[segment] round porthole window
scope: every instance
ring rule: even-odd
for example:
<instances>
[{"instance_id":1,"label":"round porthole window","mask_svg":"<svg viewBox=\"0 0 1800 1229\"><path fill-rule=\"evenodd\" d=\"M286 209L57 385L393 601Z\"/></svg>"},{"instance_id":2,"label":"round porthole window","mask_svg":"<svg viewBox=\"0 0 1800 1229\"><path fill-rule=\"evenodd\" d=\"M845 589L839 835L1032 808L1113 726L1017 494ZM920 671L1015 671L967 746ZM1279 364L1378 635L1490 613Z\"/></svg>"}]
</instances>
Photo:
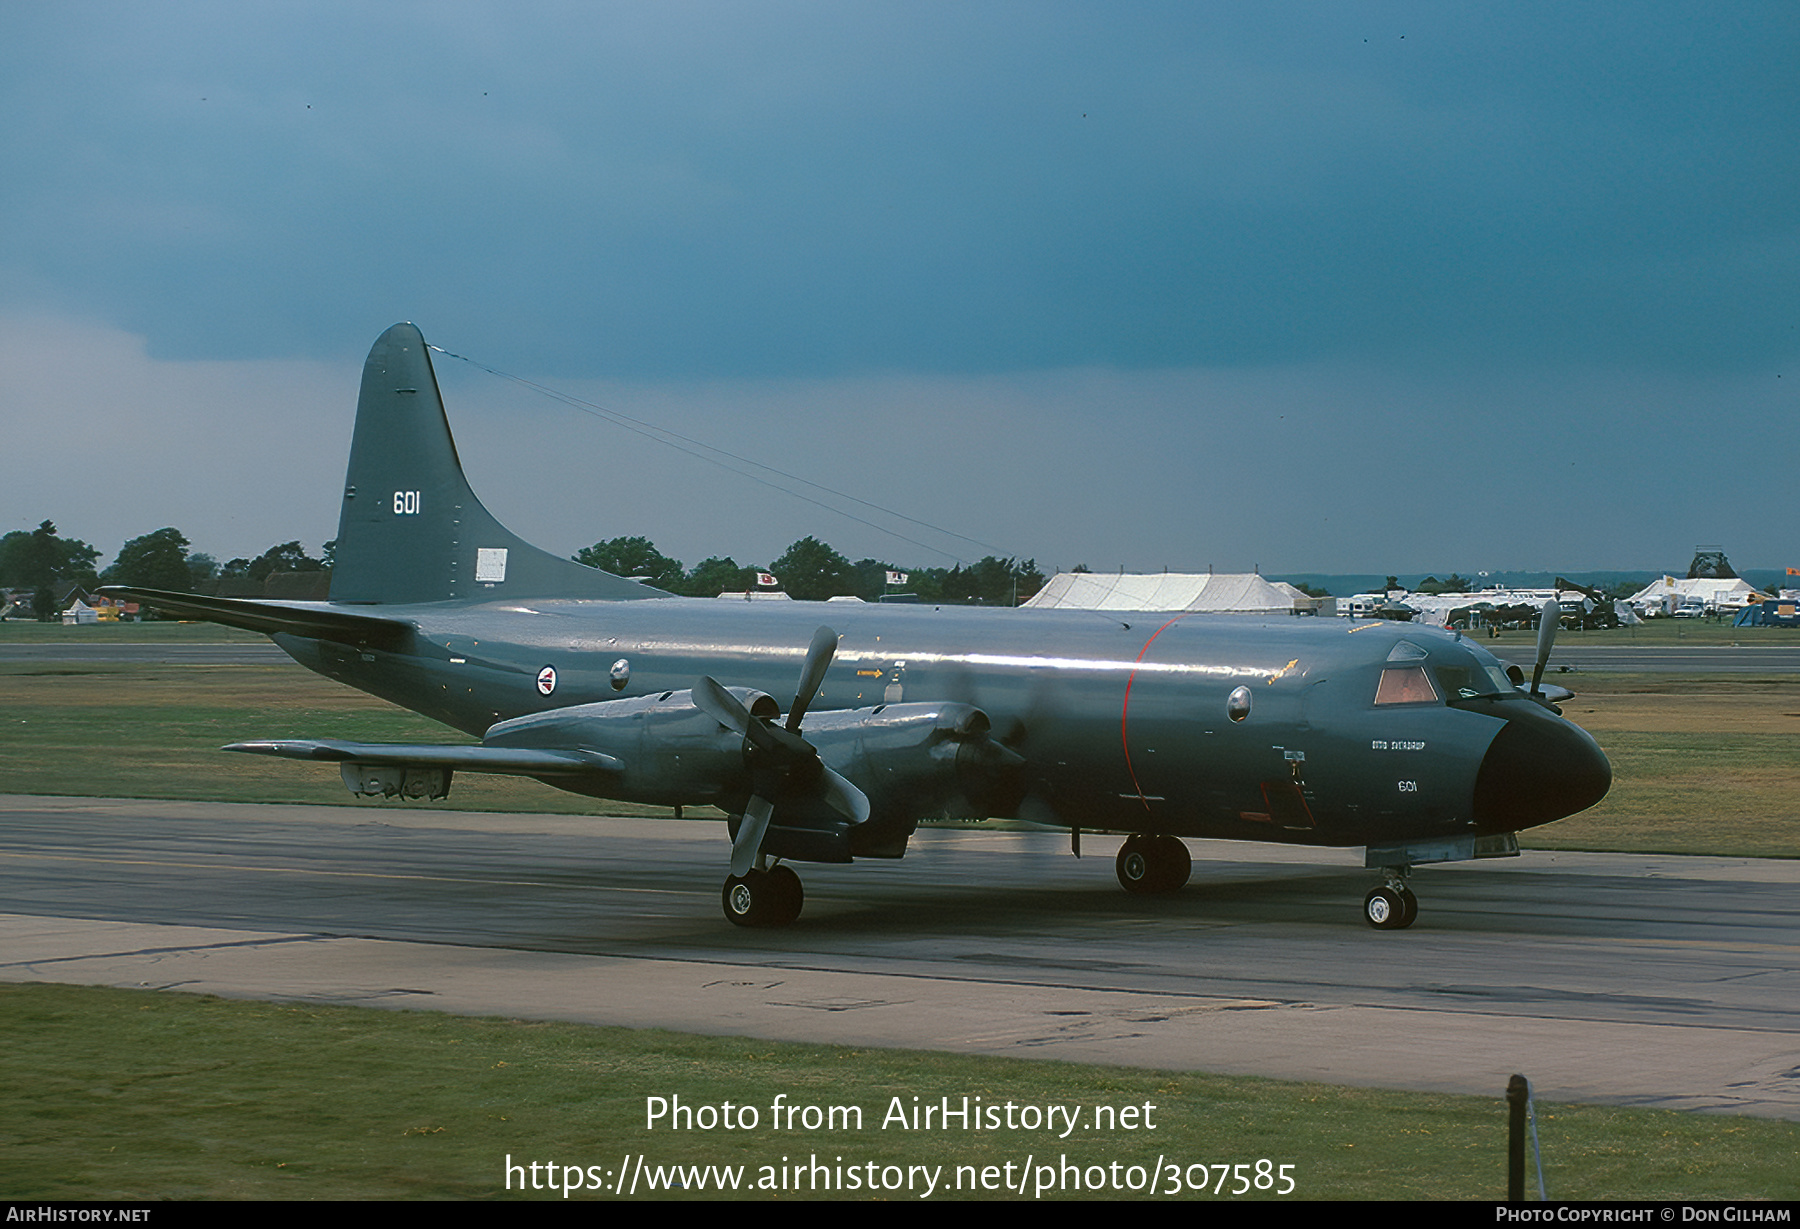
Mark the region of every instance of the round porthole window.
<instances>
[{"instance_id":1,"label":"round porthole window","mask_svg":"<svg viewBox=\"0 0 1800 1229\"><path fill-rule=\"evenodd\" d=\"M612 664L610 671L610 681L612 688L616 691L622 690L628 685L630 674L630 664L628 659L620 658Z\"/></svg>"},{"instance_id":2,"label":"round porthole window","mask_svg":"<svg viewBox=\"0 0 1800 1229\"><path fill-rule=\"evenodd\" d=\"M1227 704L1227 713L1230 720L1234 722L1241 722L1248 716L1251 708L1252 693L1247 686L1239 686L1230 693Z\"/></svg>"}]
</instances>

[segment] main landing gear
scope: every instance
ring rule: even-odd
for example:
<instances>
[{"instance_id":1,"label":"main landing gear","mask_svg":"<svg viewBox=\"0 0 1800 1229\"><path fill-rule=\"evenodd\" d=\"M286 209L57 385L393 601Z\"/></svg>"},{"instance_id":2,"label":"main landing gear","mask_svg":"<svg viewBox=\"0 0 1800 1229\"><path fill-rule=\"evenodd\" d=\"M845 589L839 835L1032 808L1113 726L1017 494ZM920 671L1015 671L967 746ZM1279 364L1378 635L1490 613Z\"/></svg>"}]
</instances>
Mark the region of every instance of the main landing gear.
<instances>
[{"instance_id":1,"label":"main landing gear","mask_svg":"<svg viewBox=\"0 0 1800 1229\"><path fill-rule=\"evenodd\" d=\"M1364 916L1370 926L1380 929L1404 929L1410 927L1417 918L1419 906L1416 897L1398 875L1390 873L1387 883L1370 891L1364 900Z\"/></svg>"},{"instance_id":2,"label":"main landing gear","mask_svg":"<svg viewBox=\"0 0 1800 1229\"><path fill-rule=\"evenodd\" d=\"M1116 858L1116 874L1121 885L1128 892L1136 894L1158 894L1176 891L1186 884L1191 872L1191 858L1185 846L1178 838L1167 835L1148 836L1135 834L1127 838Z\"/></svg>"},{"instance_id":3,"label":"main landing gear","mask_svg":"<svg viewBox=\"0 0 1800 1229\"><path fill-rule=\"evenodd\" d=\"M766 870L754 869L742 876L732 875L727 878L722 889L721 903L726 918L736 925L747 927L785 926L799 918L804 902L802 882L794 871L783 865Z\"/></svg>"}]
</instances>

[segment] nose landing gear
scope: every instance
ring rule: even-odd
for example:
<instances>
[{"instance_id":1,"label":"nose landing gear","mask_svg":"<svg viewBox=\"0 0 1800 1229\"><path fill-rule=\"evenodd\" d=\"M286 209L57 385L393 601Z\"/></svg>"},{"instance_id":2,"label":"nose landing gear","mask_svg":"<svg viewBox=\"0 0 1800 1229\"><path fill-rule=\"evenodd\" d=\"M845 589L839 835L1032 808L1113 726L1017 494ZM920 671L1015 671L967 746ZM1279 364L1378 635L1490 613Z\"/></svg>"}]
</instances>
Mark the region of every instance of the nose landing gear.
<instances>
[{"instance_id":1,"label":"nose landing gear","mask_svg":"<svg viewBox=\"0 0 1800 1229\"><path fill-rule=\"evenodd\" d=\"M1369 891L1364 902L1364 917L1370 926L1380 929L1404 929L1412 925L1418 914L1417 898L1398 876L1390 875L1388 883Z\"/></svg>"}]
</instances>

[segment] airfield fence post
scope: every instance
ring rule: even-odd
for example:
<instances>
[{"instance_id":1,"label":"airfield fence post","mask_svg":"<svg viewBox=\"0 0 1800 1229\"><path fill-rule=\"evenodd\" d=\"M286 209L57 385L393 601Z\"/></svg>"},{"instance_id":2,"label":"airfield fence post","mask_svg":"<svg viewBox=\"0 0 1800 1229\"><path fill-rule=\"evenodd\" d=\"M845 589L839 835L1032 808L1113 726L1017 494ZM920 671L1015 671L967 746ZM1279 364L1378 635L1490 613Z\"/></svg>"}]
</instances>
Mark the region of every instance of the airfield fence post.
<instances>
[{"instance_id":1,"label":"airfield fence post","mask_svg":"<svg viewBox=\"0 0 1800 1229\"><path fill-rule=\"evenodd\" d=\"M1509 1081L1506 1093L1509 1123L1507 1168L1508 1178L1508 1202L1519 1202L1524 1200L1524 1155L1526 1110L1529 1093L1529 1083L1522 1074L1514 1074Z\"/></svg>"}]
</instances>

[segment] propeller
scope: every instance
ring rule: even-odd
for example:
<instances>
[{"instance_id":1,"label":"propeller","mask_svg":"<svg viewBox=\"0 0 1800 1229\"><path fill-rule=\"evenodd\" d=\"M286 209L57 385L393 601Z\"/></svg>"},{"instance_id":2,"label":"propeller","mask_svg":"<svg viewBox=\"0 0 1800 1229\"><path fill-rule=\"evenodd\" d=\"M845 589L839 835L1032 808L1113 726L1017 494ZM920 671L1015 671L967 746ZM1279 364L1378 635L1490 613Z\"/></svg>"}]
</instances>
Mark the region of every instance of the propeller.
<instances>
[{"instance_id":1,"label":"propeller","mask_svg":"<svg viewBox=\"0 0 1800 1229\"><path fill-rule=\"evenodd\" d=\"M1053 819L1050 807L1030 793L1023 770L1028 762L1024 748L1029 737L1041 739L1053 731L1061 712L1054 680L1044 675L1033 679L1022 711L1014 711L979 739L970 738L958 756L959 766L966 766L972 775L964 800L975 809L971 813L1005 817ZM967 705L985 715L990 711L982 702L996 697L979 695L975 678L965 665L951 663L946 672L945 691L953 700Z\"/></svg>"},{"instance_id":2,"label":"propeller","mask_svg":"<svg viewBox=\"0 0 1800 1229\"><path fill-rule=\"evenodd\" d=\"M801 724L819 689L834 656L839 637L831 628L822 626L815 631L803 662L794 700L783 726L753 714L730 692L710 677L698 678L692 692L696 706L744 739L744 758L751 770L752 794L733 844L730 873L741 878L754 867L776 803L783 797L815 796L856 824L868 820L870 801L856 786L823 764L816 749L801 736Z\"/></svg>"},{"instance_id":3,"label":"propeller","mask_svg":"<svg viewBox=\"0 0 1800 1229\"><path fill-rule=\"evenodd\" d=\"M1547 600L1541 610L1536 659L1532 677L1532 685L1529 694L1541 701L1544 694L1541 688L1541 679L1551 653L1560 622L1561 610L1557 601L1553 598Z\"/></svg>"}]
</instances>

